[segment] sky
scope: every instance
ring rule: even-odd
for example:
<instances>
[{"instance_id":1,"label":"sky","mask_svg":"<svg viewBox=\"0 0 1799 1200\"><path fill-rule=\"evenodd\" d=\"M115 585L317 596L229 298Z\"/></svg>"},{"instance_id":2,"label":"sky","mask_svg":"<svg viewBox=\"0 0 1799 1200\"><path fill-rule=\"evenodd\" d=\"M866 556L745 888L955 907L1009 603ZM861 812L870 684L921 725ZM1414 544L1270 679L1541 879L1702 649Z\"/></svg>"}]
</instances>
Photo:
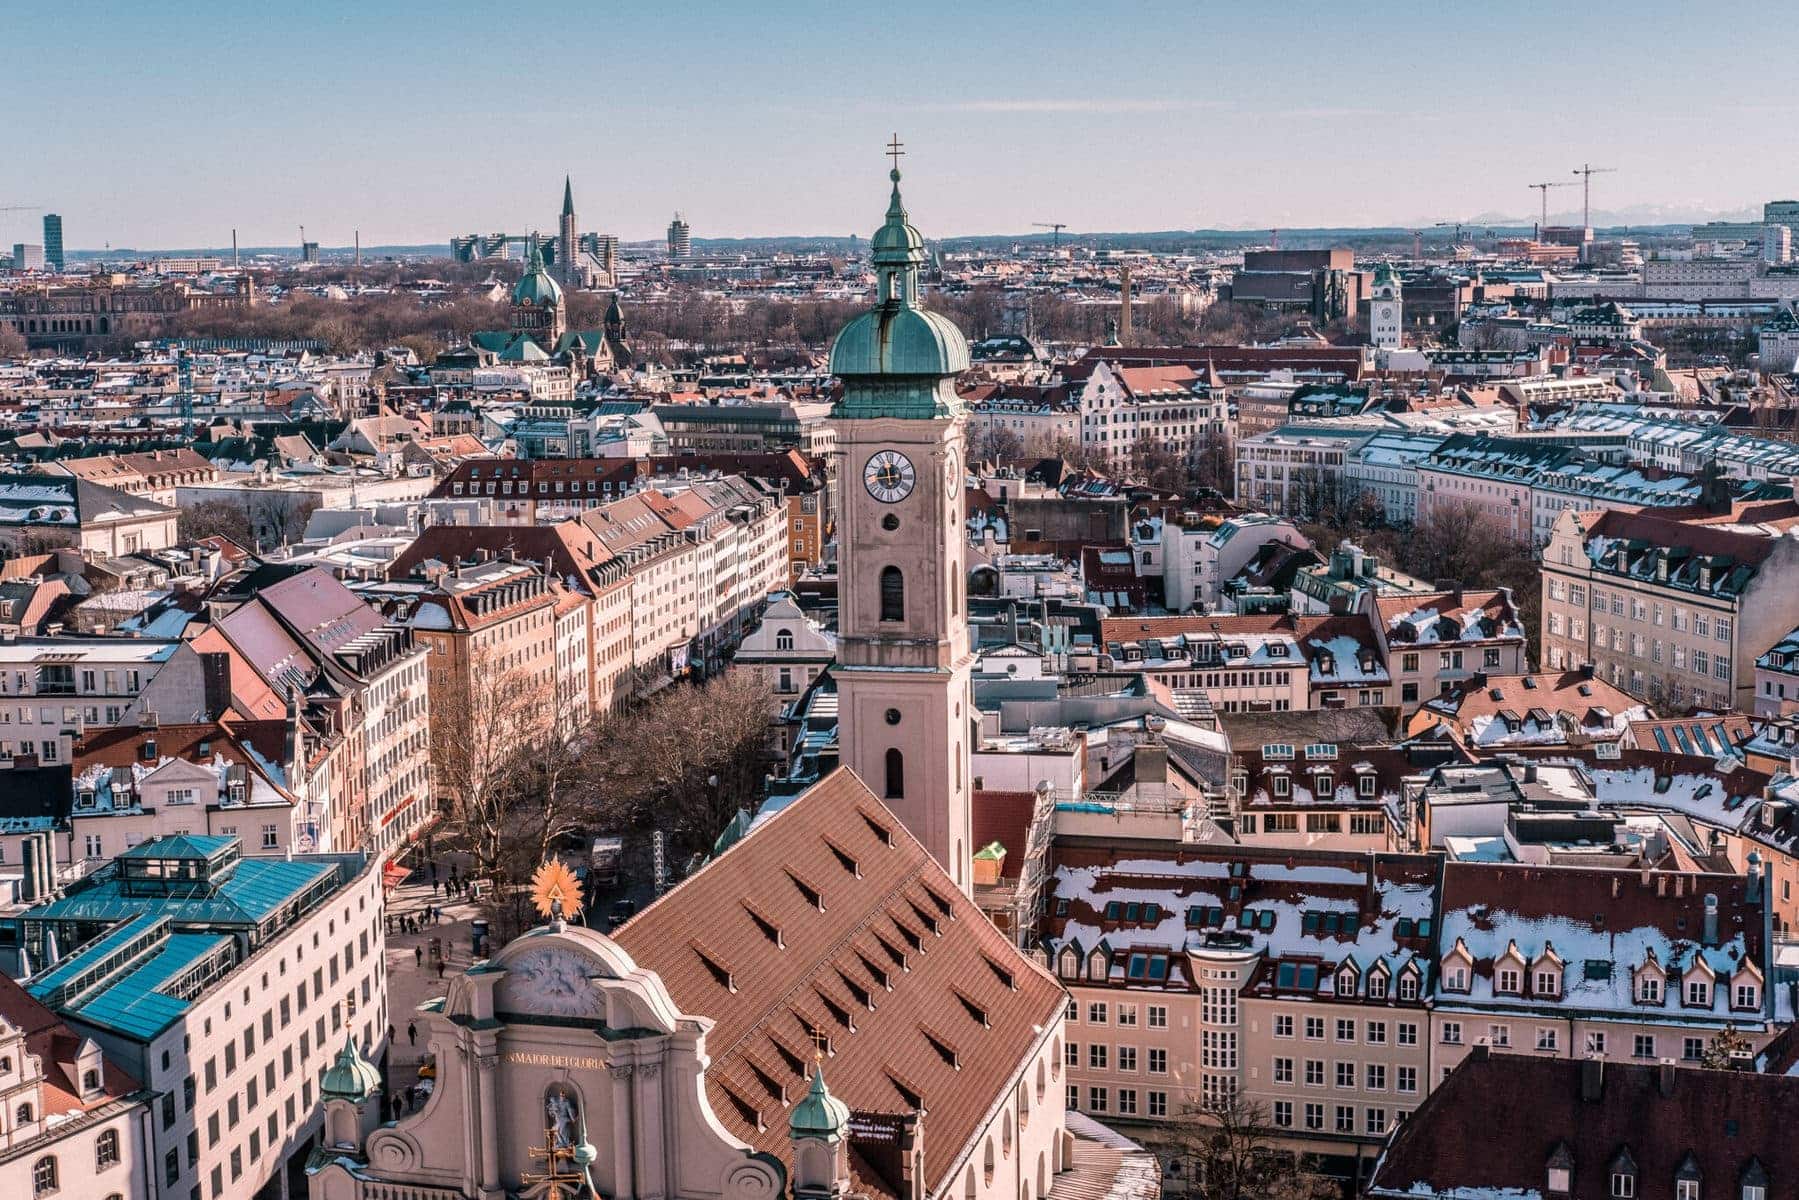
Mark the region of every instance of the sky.
<instances>
[{"instance_id":1,"label":"sky","mask_svg":"<svg viewBox=\"0 0 1799 1200\"><path fill-rule=\"evenodd\" d=\"M1 133L0 207L33 204L62 214L70 248L221 246L295 244L300 226L323 245L443 243L463 232L554 230L565 172L572 176L581 228L655 239L679 209L697 236L866 235L879 224L886 197L884 143L899 133L908 209L927 237L1032 232L1035 222L1065 222L1072 231L1399 225L1537 214L1536 181L1570 181L1583 161L1617 170L1593 178L1593 208L1642 221L1745 210L1799 193L1799 90L1760 57L1749 31L1788 29L1791 6L1756 0L1719 10L1657 0L1634 3L1136 3L986 0L838 3L761 0L506 5L447 0L319 0L281 5L199 0L30 5L0 0L10 137ZM37 213L0 212L0 243L37 239ZM1551 191L1551 215L1578 209L1579 186Z\"/></svg>"}]
</instances>

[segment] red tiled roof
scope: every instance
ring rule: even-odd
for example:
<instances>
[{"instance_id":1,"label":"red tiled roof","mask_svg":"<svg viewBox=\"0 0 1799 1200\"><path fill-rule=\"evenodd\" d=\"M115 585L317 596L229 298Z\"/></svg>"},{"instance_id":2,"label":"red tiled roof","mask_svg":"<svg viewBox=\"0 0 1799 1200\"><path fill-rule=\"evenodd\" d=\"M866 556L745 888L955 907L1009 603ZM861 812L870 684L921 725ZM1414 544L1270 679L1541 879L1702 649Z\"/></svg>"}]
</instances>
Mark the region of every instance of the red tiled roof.
<instances>
[{"instance_id":1,"label":"red tiled roof","mask_svg":"<svg viewBox=\"0 0 1799 1200\"><path fill-rule=\"evenodd\" d=\"M40 1058L43 1072L43 1104L45 1116L89 1111L137 1092L139 1082L108 1058L102 1073L102 1093L86 1103L81 1100L76 1074L76 1061L83 1040L10 977L0 976L0 1018L19 1028L26 1036L26 1051Z\"/></svg>"},{"instance_id":2,"label":"red tiled roof","mask_svg":"<svg viewBox=\"0 0 1799 1200\"><path fill-rule=\"evenodd\" d=\"M1008 858L1015 866L1021 860L1035 806L1036 794L1031 791L1009 791L977 790L973 792L971 818L973 843L976 850L997 841L1008 850Z\"/></svg>"},{"instance_id":3,"label":"red tiled roof","mask_svg":"<svg viewBox=\"0 0 1799 1200\"><path fill-rule=\"evenodd\" d=\"M1562 1147L1572 1159L1571 1200L1609 1200L1613 1164L1625 1149L1636 1167L1636 1196L1673 1196L1676 1175L1690 1155L1703 1181L1700 1195L1736 1198L1752 1160L1767 1174L1767 1196L1791 1196L1799 1175L1799 1140L1790 1135L1788 1115L1799 1106L1799 1078L1754 1073L1493 1054L1474 1053L1400 1126L1376 1167L1369 1196L1509 1195L1532 1196L1545 1193L1549 1159ZM1596 1098L1583 1099L1583 1074L1596 1083Z\"/></svg>"},{"instance_id":4,"label":"red tiled roof","mask_svg":"<svg viewBox=\"0 0 1799 1200\"><path fill-rule=\"evenodd\" d=\"M832 1092L853 1110L895 1112L924 1108L925 1185L941 1193L997 1100L1029 1062L1064 1003L1062 989L1046 972L1020 955L853 772L841 767L613 935L641 967L658 972L680 1010L709 1017L707 1095L730 1132L786 1162L791 1152L781 1098L796 1099L805 1085L816 1028L829 1036L828 1076Z\"/></svg>"}]
</instances>

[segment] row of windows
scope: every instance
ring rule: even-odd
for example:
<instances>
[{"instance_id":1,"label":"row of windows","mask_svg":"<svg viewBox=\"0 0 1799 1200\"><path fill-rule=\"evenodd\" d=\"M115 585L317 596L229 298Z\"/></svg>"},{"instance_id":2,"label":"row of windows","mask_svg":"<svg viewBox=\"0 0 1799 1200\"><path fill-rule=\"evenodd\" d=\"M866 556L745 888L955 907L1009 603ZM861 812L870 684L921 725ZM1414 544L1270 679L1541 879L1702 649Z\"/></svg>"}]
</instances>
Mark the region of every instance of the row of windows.
<instances>
[{"instance_id":1,"label":"row of windows","mask_svg":"<svg viewBox=\"0 0 1799 1200\"><path fill-rule=\"evenodd\" d=\"M1394 1028L1394 1043L1401 1046L1417 1046L1419 1037L1419 1025L1414 1022L1396 1022ZM1304 1039L1312 1041L1321 1041L1326 1039L1327 1020L1322 1016L1305 1016L1304 1021ZM1295 1034L1295 1015L1277 1012L1274 1017L1273 1035L1277 1038L1293 1038ZM1354 1042L1357 1037L1357 1020L1339 1017L1335 1023L1336 1040L1340 1042ZM1374 1020L1366 1023L1365 1034L1368 1044L1386 1044L1387 1025L1385 1021Z\"/></svg>"},{"instance_id":2,"label":"row of windows","mask_svg":"<svg viewBox=\"0 0 1799 1200\"><path fill-rule=\"evenodd\" d=\"M1086 1065L1087 1070L1114 1070L1127 1073L1138 1071L1139 1048L1131 1045L1109 1046L1103 1043L1092 1043L1087 1046ZM1142 1059L1147 1074L1168 1074L1167 1049L1150 1047ZM1064 1044L1064 1064L1070 1068L1079 1068L1082 1064L1081 1048L1078 1043L1069 1042Z\"/></svg>"},{"instance_id":3,"label":"row of windows","mask_svg":"<svg viewBox=\"0 0 1799 1200\"><path fill-rule=\"evenodd\" d=\"M1066 1091L1066 1103L1069 1110L1105 1114L1115 1111L1120 1116L1142 1116L1159 1119L1168 1117L1168 1095L1165 1091L1151 1090L1141 1093L1142 1106L1139 1110L1139 1091L1133 1087L1112 1089L1101 1086L1091 1086L1086 1089L1084 1106L1081 1088L1077 1085L1069 1084Z\"/></svg>"},{"instance_id":4,"label":"row of windows","mask_svg":"<svg viewBox=\"0 0 1799 1200\"><path fill-rule=\"evenodd\" d=\"M1168 1008L1164 1005L1146 1005L1145 1023L1148 1028L1168 1028ZM1138 1006L1133 1003L1118 1003L1115 1012L1115 1024L1122 1027L1137 1026ZM1105 1001L1093 1001L1088 1003L1086 1013L1086 1023L1101 1025L1108 1024L1109 1004ZM1079 1021L1079 1002L1071 998L1068 1005L1067 1022L1072 1023Z\"/></svg>"},{"instance_id":5,"label":"row of windows","mask_svg":"<svg viewBox=\"0 0 1799 1200\"><path fill-rule=\"evenodd\" d=\"M1300 1064L1301 1074L1296 1077L1296 1062L1293 1058L1277 1056L1272 1059L1272 1080L1275 1085L1292 1086L1302 1081L1305 1087L1325 1087L1329 1079L1336 1090L1343 1091L1360 1089L1378 1092L1388 1090L1389 1067L1384 1063L1364 1063L1359 1073L1355 1062L1339 1061L1334 1064L1334 1073L1328 1072L1326 1061L1309 1059ZM1393 1090L1406 1094L1416 1094L1420 1088L1417 1066L1404 1065L1392 1068Z\"/></svg>"}]
</instances>

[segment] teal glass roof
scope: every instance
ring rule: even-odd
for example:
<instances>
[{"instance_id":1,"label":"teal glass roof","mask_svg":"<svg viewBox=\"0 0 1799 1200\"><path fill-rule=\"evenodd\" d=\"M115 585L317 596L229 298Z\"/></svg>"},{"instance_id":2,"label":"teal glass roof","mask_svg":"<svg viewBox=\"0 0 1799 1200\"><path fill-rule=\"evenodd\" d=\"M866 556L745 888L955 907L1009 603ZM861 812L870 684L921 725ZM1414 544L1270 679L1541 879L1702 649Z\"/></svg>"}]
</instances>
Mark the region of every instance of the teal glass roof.
<instances>
[{"instance_id":1,"label":"teal glass roof","mask_svg":"<svg viewBox=\"0 0 1799 1200\"><path fill-rule=\"evenodd\" d=\"M202 966L213 954L233 949L233 938L224 934L180 933L170 935L157 953L105 986L62 1006L61 1012L94 1025L112 1029L139 1040L149 1040L178 1018L192 1002L188 999L157 990L172 983L193 967Z\"/></svg>"},{"instance_id":2,"label":"teal glass roof","mask_svg":"<svg viewBox=\"0 0 1799 1200\"><path fill-rule=\"evenodd\" d=\"M127 849L115 857L137 859L196 858L210 858L228 849L236 839L230 837L186 834L177 834L153 839Z\"/></svg>"},{"instance_id":3,"label":"teal glass roof","mask_svg":"<svg viewBox=\"0 0 1799 1200\"><path fill-rule=\"evenodd\" d=\"M150 895L128 889L116 878L105 878L23 914L28 919L102 922L121 921L148 911L182 924L215 924L241 927L258 925L282 906L336 875L335 863L251 857L239 860L229 874L208 890L201 886L167 895Z\"/></svg>"}]
</instances>

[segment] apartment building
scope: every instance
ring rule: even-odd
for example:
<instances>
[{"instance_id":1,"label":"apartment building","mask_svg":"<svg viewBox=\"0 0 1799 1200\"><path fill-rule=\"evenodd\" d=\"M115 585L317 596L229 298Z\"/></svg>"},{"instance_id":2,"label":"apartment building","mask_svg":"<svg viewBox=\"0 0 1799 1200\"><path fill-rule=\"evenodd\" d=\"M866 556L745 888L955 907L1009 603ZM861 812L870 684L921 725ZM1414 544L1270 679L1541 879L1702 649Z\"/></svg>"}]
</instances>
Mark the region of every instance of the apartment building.
<instances>
[{"instance_id":1,"label":"apartment building","mask_svg":"<svg viewBox=\"0 0 1799 1200\"><path fill-rule=\"evenodd\" d=\"M88 730L110 727L126 721L137 697L179 648L179 643L144 639L58 637L0 641L0 762L34 759L39 764L69 763L73 744Z\"/></svg>"},{"instance_id":2,"label":"apartment building","mask_svg":"<svg viewBox=\"0 0 1799 1200\"><path fill-rule=\"evenodd\" d=\"M1375 432L1344 459L1342 470L1343 489L1349 496L1378 505L1383 519L1389 524L1408 528L1417 520L1419 487L1418 468L1428 461L1445 439L1443 434L1394 430Z\"/></svg>"},{"instance_id":3,"label":"apartment building","mask_svg":"<svg viewBox=\"0 0 1799 1200\"><path fill-rule=\"evenodd\" d=\"M151 1096L91 1039L78 1035L10 978L0 977L0 1086L7 1100L0 1114L0 1192L10 1197L44 1197L62 1194L118 1200L151 1200L156 1195L149 1158Z\"/></svg>"},{"instance_id":4,"label":"apartment building","mask_svg":"<svg viewBox=\"0 0 1799 1200\"><path fill-rule=\"evenodd\" d=\"M288 783L300 774L292 762L309 758L304 729L296 713L294 723L210 721L105 730L89 737L80 747L72 768L64 860L85 872L96 870L118 854L157 838L191 835L238 838L246 854L279 855L312 849L310 812Z\"/></svg>"},{"instance_id":5,"label":"apartment building","mask_svg":"<svg viewBox=\"0 0 1799 1200\"><path fill-rule=\"evenodd\" d=\"M378 1058L388 1028L380 873L364 855L244 857L240 839L196 836L161 837L126 851L63 895L9 918L24 965L53 962L47 969L25 972L25 989L79 1035L90 1039L152 1094L148 1174L157 1196L210 1200L248 1196L283 1176L290 1160L307 1155L319 1127L318 1079L347 1037Z\"/></svg>"},{"instance_id":6,"label":"apartment building","mask_svg":"<svg viewBox=\"0 0 1799 1200\"><path fill-rule=\"evenodd\" d=\"M1344 483L1344 466L1359 438L1284 425L1281 429L1239 440L1236 449L1236 496L1237 502L1299 519L1309 519L1337 498Z\"/></svg>"},{"instance_id":7,"label":"apartment building","mask_svg":"<svg viewBox=\"0 0 1799 1200\"><path fill-rule=\"evenodd\" d=\"M1755 675L1754 715L1759 718L1772 718L1790 715L1799 709L1799 628L1790 631L1756 660Z\"/></svg>"},{"instance_id":8,"label":"apartment building","mask_svg":"<svg viewBox=\"0 0 1799 1200\"><path fill-rule=\"evenodd\" d=\"M0 543L28 552L35 547L67 545L96 555L113 557L168 548L177 542L178 509L147 498L68 476L15 472L0 474Z\"/></svg>"},{"instance_id":9,"label":"apartment building","mask_svg":"<svg viewBox=\"0 0 1799 1200\"><path fill-rule=\"evenodd\" d=\"M1160 550L1165 606L1180 611L1197 605L1208 610L1219 607L1224 584L1237 576L1269 544L1278 542L1296 548L1310 548L1310 542L1289 519L1264 513L1251 513L1227 518L1191 513L1162 520Z\"/></svg>"},{"instance_id":10,"label":"apartment building","mask_svg":"<svg viewBox=\"0 0 1799 1200\"><path fill-rule=\"evenodd\" d=\"M1103 619L1095 663L1100 669L1139 672L1171 689L1204 689L1218 712L1277 712L1302 709L1374 707L1389 703L1392 681L1374 625L1365 614L1303 616L1272 614Z\"/></svg>"},{"instance_id":11,"label":"apartment building","mask_svg":"<svg viewBox=\"0 0 1799 1200\"><path fill-rule=\"evenodd\" d=\"M453 567L431 579L388 584L369 592L384 597L391 619L409 627L427 654L427 694L446 700L429 708L429 727L434 735L468 720L467 699L487 692L478 682L503 676L525 695L541 699L547 708L542 717L581 724L589 714L587 689L576 690L561 676L586 657L587 648L562 645L585 637L586 615L571 616L563 601L567 590L534 564L498 559ZM576 705L571 711L559 711L554 707L566 701Z\"/></svg>"},{"instance_id":12,"label":"apartment building","mask_svg":"<svg viewBox=\"0 0 1799 1200\"><path fill-rule=\"evenodd\" d=\"M42 466L46 473L63 473L169 506L176 505L178 487L215 483L220 477L219 468L188 446L171 450L55 460Z\"/></svg>"},{"instance_id":13,"label":"apartment building","mask_svg":"<svg viewBox=\"0 0 1799 1200\"><path fill-rule=\"evenodd\" d=\"M1598 1056L1614 1061L1655 1064L1667 1059L1697 1065L1714 1039L1730 1028L1759 1048L1793 1018L1791 996L1773 985L1774 951L1768 890L1756 864L1744 875L1449 861L1443 867L1430 1021L1433 1071L1444 1078L1476 1045L1559 1058Z\"/></svg>"},{"instance_id":14,"label":"apartment building","mask_svg":"<svg viewBox=\"0 0 1799 1200\"><path fill-rule=\"evenodd\" d=\"M733 658L734 665L758 672L770 687L777 713L807 689L816 677L836 659L837 643L835 635L802 612L791 592L771 596L757 626L743 639Z\"/></svg>"},{"instance_id":15,"label":"apartment building","mask_svg":"<svg viewBox=\"0 0 1799 1200\"><path fill-rule=\"evenodd\" d=\"M1465 592L1459 589L1422 594L1383 595L1371 588L1360 593L1356 605L1371 618L1382 643L1383 654L1397 689L1397 702L1408 715L1432 697L1445 695L1479 671L1492 675L1522 674L1528 669L1526 635L1509 588Z\"/></svg>"},{"instance_id":16,"label":"apartment building","mask_svg":"<svg viewBox=\"0 0 1799 1200\"><path fill-rule=\"evenodd\" d=\"M1446 439L1428 459L1418 464L1418 521L1428 521L1437 513L1471 508L1502 529L1518 544L1533 545L1533 485L1543 474L1560 469L1581 458L1579 449L1541 442L1459 435Z\"/></svg>"},{"instance_id":17,"label":"apartment building","mask_svg":"<svg viewBox=\"0 0 1799 1200\"><path fill-rule=\"evenodd\" d=\"M1215 370L1184 365L1127 366L1101 361L1095 364L1078 391L1081 446L1124 461L1138 442L1145 439L1185 457L1203 446L1221 441L1227 436L1228 408L1224 389Z\"/></svg>"},{"instance_id":18,"label":"apartment building","mask_svg":"<svg viewBox=\"0 0 1799 1200\"><path fill-rule=\"evenodd\" d=\"M316 814L299 842L300 848L383 851L409 838L430 816L426 651L409 628L387 621L373 605L325 570L300 564L268 563L232 576L210 595L205 626L190 625L188 645L202 660L195 667L187 657L153 687L135 710L154 719L217 719L227 706L252 719L277 719L297 703L317 736L310 747L317 762L300 761L297 768L323 776L303 797Z\"/></svg>"},{"instance_id":19,"label":"apartment building","mask_svg":"<svg viewBox=\"0 0 1799 1200\"><path fill-rule=\"evenodd\" d=\"M1191 1120L1191 1107L1240 1095L1266 1109L1274 1136L1287 1148L1317 1156L1324 1171L1354 1181L1396 1124L1422 1101L1431 1084L1428 996L1435 942L1433 909L1439 863L1431 856L1197 847L1180 843L1057 837L1042 932L1052 966L1070 994L1064 1046L1068 1107L1120 1126L1152 1146L1162 1135L1157 1127Z\"/></svg>"},{"instance_id":20,"label":"apartment building","mask_svg":"<svg viewBox=\"0 0 1799 1200\"><path fill-rule=\"evenodd\" d=\"M1594 1058L1619 1063L1699 1060L1727 1028L1761 1047L1791 1018L1792 999L1774 987L1767 890L1755 868L1746 876L1449 861L1427 855L1205 847L1176 842L1057 836L1040 933L1052 966L1071 995L1064 1048L1069 1107L1094 1114L1152 1145L1195 1104L1241 1095L1264 1109L1279 1144L1317 1156L1325 1171L1359 1181L1390 1133L1476 1048L1561 1059Z\"/></svg>"},{"instance_id":21,"label":"apartment building","mask_svg":"<svg viewBox=\"0 0 1799 1200\"><path fill-rule=\"evenodd\" d=\"M1754 711L1756 660L1799 623L1799 590L1789 585L1799 567L1799 506L1792 501L1738 502L1714 510L1565 512L1558 520L1543 555L1541 644L1544 663L1553 670L1591 663L1600 677L1638 698L1679 709L1708 707Z\"/></svg>"}]
</instances>

